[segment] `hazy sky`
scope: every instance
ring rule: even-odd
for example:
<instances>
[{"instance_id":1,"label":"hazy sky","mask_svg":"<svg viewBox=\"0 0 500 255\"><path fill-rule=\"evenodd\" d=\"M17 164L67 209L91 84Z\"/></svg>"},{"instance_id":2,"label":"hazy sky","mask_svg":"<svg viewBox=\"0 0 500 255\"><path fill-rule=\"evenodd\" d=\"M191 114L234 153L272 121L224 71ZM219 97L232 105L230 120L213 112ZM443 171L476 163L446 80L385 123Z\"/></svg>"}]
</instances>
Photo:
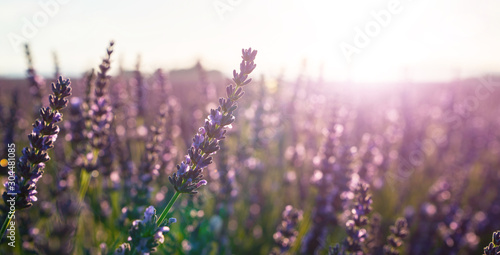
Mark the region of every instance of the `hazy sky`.
<instances>
[{"instance_id":1,"label":"hazy sky","mask_svg":"<svg viewBox=\"0 0 500 255\"><path fill-rule=\"evenodd\" d=\"M282 72L288 77L296 77L303 59L307 59L306 72L316 78L322 65L325 78L332 80L377 81L399 81L406 69L413 79L451 79L460 71L461 76L500 71L500 0L473 1L469 0L394 0L349 1L247 0L130 1L62 0L19 1L15 0L0 0L0 75L24 75L26 64L21 42L28 40L32 49L35 66L40 73L53 73L52 51L56 51L59 57L63 74L75 75L97 66L104 55L108 40L113 39L116 43L116 53L113 57L114 68L121 59L125 68L133 68L137 55L141 53L145 71L151 71L159 67L170 69L191 67L198 58L206 68L220 70L228 75L238 66L241 47L252 47L260 51L256 60L258 72L275 77Z\"/></svg>"}]
</instances>

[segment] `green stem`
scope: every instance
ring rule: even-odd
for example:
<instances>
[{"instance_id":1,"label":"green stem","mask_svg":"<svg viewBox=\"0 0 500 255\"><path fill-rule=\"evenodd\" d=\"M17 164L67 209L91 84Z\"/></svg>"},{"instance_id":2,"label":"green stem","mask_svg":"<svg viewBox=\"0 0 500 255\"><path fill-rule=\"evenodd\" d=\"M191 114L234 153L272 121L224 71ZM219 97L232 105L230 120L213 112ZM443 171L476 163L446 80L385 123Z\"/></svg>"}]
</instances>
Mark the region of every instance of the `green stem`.
<instances>
[{"instance_id":1,"label":"green stem","mask_svg":"<svg viewBox=\"0 0 500 255\"><path fill-rule=\"evenodd\" d=\"M177 191L176 192L172 198L171 198L169 202L165 208L162 212L159 218L156 223L157 223L157 226L160 226L163 221L164 221L167 216L167 214L177 199L180 195L181 193Z\"/></svg>"},{"instance_id":2,"label":"green stem","mask_svg":"<svg viewBox=\"0 0 500 255\"><path fill-rule=\"evenodd\" d=\"M79 202L81 203L85 197L87 190L88 189L91 177L91 174L89 173L84 169L82 169L81 173L81 177L79 197Z\"/></svg>"},{"instance_id":3,"label":"green stem","mask_svg":"<svg viewBox=\"0 0 500 255\"><path fill-rule=\"evenodd\" d=\"M12 219L12 218L8 216L8 213L6 218L7 219L5 219L1 229L0 232L0 241L2 240L5 233L7 229L7 227L11 221Z\"/></svg>"}]
</instances>

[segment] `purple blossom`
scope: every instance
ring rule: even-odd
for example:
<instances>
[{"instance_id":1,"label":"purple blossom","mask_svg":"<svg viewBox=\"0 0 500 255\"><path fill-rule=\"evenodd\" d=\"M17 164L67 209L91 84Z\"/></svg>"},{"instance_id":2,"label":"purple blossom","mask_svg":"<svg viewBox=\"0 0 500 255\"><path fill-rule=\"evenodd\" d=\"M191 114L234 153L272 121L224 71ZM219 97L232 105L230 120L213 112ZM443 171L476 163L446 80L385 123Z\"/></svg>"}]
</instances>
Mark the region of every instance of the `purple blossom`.
<instances>
[{"instance_id":1,"label":"purple blossom","mask_svg":"<svg viewBox=\"0 0 500 255\"><path fill-rule=\"evenodd\" d=\"M148 254L155 251L157 246L164 243L165 239L164 235L170 231L170 225L176 222L175 218L171 218L163 224L159 226L156 225L157 217L155 208L153 206L149 206L144 213L144 218L141 220L134 220L129 233L128 242L121 245L115 250L115 254Z\"/></svg>"},{"instance_id":2,"label":"purple blossom","mask_svg":"<svg viewBox=\"0 0 500 255\"><path fill-rule=\"evenodd\" d=\"M37 200L36 184L43 174L45 166L44 162L50 160L47 151L53 147L60 129L56 124L62 120L62 115L59 111L67 106L67 99L71 94L71 83L69 79L65 80L60 76L56 84L52 83L53 95L49 96L50 107L40 109L40 118L36 120L33 126L33 130L28 136L31 145L22 149L23 154L19 159L17 165L17 170L15 173L14 190L17 194L16 199L16 208L21 209L31 207ZM3 193L3 198L6 203L10 196L7 191Z\"/></svg>"},{"instance_id":3,"label":"purple blossom","mask_svg":"<svg viewBox=\"0 0 500 255\"><path fill-rule=\"evenodd\" d=\"M298 235L297 225L302 219L302 211L294 208L290 205L287 205L282 213L282 220L278 226L277 231L273 234L273 238L275 242L278 247L274 249L270 254L272 255L279 254L286 254L288 250L292 247Z\"/></svg>"},{"instance_id":4,"label":"purple blossom","mask_svg":"<svg viewBox=\"0 0 500 255\"><path fill-rule=\"evenodd\" d=\"M242 61L239 74L234 70L233 75L234 87L232 83L226 88L227 98L220 98L218 109L212 109L205 122L204 126L199 128L198 132L193 139L192 147L188 150L188 159L177 166L177 172L170 176L169 180L177 192L194 194L197 193L197 189L206 184L206 180L203 180L202 170L212 163L212 156L220 149L219 142L225 138L226 130L234 120L233 112L237 109L236 101L243 96L244 93L242 88L249 83L252 79L247 79L249 74L254 70L255 66L254 61L257 51L247 50L242 51Z\"/></svg>"}]
</instances>

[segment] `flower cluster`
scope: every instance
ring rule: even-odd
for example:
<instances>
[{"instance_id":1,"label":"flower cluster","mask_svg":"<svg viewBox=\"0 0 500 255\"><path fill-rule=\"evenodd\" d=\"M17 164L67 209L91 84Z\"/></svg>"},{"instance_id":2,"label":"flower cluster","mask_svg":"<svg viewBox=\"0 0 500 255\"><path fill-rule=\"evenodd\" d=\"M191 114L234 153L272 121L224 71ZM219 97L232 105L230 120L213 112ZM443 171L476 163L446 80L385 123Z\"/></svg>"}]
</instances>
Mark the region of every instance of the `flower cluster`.
<instances>
[{"instance_id":1,"label":"flower cluster","mask_svg":"<svg viewBox=\"0 0 500 255\"><path fill-rule=\"evenodd\" d=\"M384 246L384 253L387 255L399 255L400 253L398 249L403 245L403 240L409 233L408 224L405 218L398 218L395 223L395 225L390 227L391 235L387 237L387 240L388 244Z\"/></svg>"},{"instance_id":2,"label":"flower cluster","mask_svg":"<svg viewBox=\"0 0 500 255\"><path fill-rule=\"evenodd\" d=\"M277 228L277 232L273 233L273 238L278 247L272 250L270 254L284 254L290 249L298 235L298 231L296 230L297 224L301 221L302 217L302 211L294 208L290 205L287 205L284 210L282 214L282 220L280 224Z\"/></svg>"},{"instance_id":3,"label":"flower cluster","mask_svg":"<svg viewBox=\"0 0 500 255\"><path fill-rule=\"evenodd\" d=\"M248 79L248 75L255 69L256 65L254 61L257 51L250 49L242 51L242 61L240 65L240 74L233 70L233 79L235 86L231 84L226 88L227 98L219 98L219 107L216 109L212 109L205 122L204 126L199 128L198 132L193 139L193 143L186 156L184 161L177 167L177 172L170 176L169 180L177 192L184 193L195 194L200 187L207 184L207 181L202 179L202 170L212 162L211 155L215 154L219 149L219 141L225 138L226 128L230 127L231 123L235 120L233 113L237 108L236 101L242 97L244 93L242 87L250 83L252 79Z\"/></svg>"},{"instance_id":4,"label":"flower cluster","mask_svg":"<svg viewBox=\"0 0 500 255\"><path fill-rule=\"evenodd\" d=\"M484 248L484 254L487 255L499 255L500 253L500 231L497 231L493 233L492 238L492 242L490 242L488 246Z\"/></svg>"},{"instance_id":5,"label":"flower cluster","mask_svg":"<svg viewBox=\"0 0 500 255\"><path fill-rule=\"evenodd\" d=\"M157 226L156 222L158 218L156 214L156 210L153 206L149 206L145 211L143 220L135 220L129 232L128 242L121 245L115 250L115 254L125 255L132 254L148 254L153 251L155 251L157 246L165 241L164 234L169 232L170 230L169 226L177 221L175 218L171 218L167 221L163 222L160 226Z\"/></svg>"},{"instance_id":6,"label":"flower cluster","mask_svg":"<svg viewBox=\"0 0 500 255\"><path fill-rule=\"evenodd\" d=\"M367 230L364 228L369 224L369 220L367 216L372 210L371 205L373 201L370 193L369 192L369 185L363 182L359 182L354 191L355 196L354 201L354 206L352 210L352 219L348 220L346 224L347 237L345 243L346 250L350 252L357 252L363 250L363 244L367 238Z\"/></svg>"},{"instance_id":7,"label":"flower cluster","mask_svg":"<svg viewBox=\"0 0 500 255\"><path fill-rule=\"evenodd\" d=\"M40 119L37 119L33 125L33 131L27 136L30 142L30 146L23 149L23 154L19 159L13 187L6 181L5 186L9 193L17 193L16 200L16 208L21 209L30 207L37 199L36 185L44 172L45 164L50 158L47 151L53 147L59 133L59 128L57 124L62 120L62 115L60 112L68 103L67 97L71 95L71 83L69 79L65 80L60 76L56 84L52 83L52 88L53 94L49 96L50 107L40 108ZM2 195L5 202L11 197L5 191Z\"/></svg>"}]
</instances>

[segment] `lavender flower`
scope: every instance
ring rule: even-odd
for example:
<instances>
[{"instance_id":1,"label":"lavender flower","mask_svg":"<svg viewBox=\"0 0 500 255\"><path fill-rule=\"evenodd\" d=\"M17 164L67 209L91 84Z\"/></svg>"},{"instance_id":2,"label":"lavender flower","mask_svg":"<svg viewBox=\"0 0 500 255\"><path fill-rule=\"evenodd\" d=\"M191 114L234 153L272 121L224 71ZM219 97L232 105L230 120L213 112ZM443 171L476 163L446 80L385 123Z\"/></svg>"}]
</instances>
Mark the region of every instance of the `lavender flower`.
<instances>
[{"instance_id":1,"label":"lavender flower","mask_svg":"<svg viewBox=\"0 0 500 255\"><path fill-rule=\"evenodd\" d=\"M88 136L91 140L91 144L95 151L99 151L99 156L97 165L101 166L101 173L108 177L111 173L111 166L114 159L111 150L111 138L110 134L111 124L113 117L112 109L107 92L110 76L106 74L110 68L110 58L113 51L114 42L111 41L107 50L107 54L99 67L100 71L99 70L95 84L94 97L94 101L91 107L92 133ZM97 166L90 165L88 171Z\"/></svg>"},{"instance_id":2,"label":"lavender flower","mask_svg":"<svg viewBox=\"0 0 500 255\"><path fill-rule=\"evenodd\" d=\"M354 206L352 210L352 218L346 222L346 230L348 235L344 244L347 251L352 252L356 252L363 251L363 244L368 237L366 227L370 221L367 216L372 210L371 205L373 201L369 192L369 185L365 183L359 182L354 191L355 196L354 201Z\"/></svg>"},{"instance_id":3,"label":"lavender flower","mask_svg":"<svg viewBox=\"0 0 500 255\"><path fill-rule=\"evenodd\" d=\"M163 232L164 233L169 231L168 225L176 221L172 219L165 223L164 220L167 214L179 196L183 193L195 194L200 187L207 184L207 181L202 179L202 170L212 162L212 154L219 150L219 141L225 138L225 129L235 120L232 114L237 107L236 102L243 94L242 86L249 84L252 79L247 79L249 74L254 70L255 66L254 61L257 51L252 51L251 48L247 50L242 50L243 55L243 59L240 65L240 73L233 71L233 80L236 86L230 85L226 89L228 97L219 99L220 106L216 109L212 109L210 114L207 118L204 127L201 127L195 136L191 147L183 162L177 166L177 172L170 176L169 180L174 186L176 192L158 218L155 211L154 207L150 206L145 212L143 221L134 221L129 238L130 245L125 244L121 246L116 250L116 254L126 254L138 252L145 254L155 250L156 246L164 242Z\"/></svg>"},{"instance_id":4,"label":"lavender flower","mask_svg":"<svg viewBox=\"0 0 500 255\"><path fill-rule=\"evenodd\" d=\"M212 163L211 155L216 153L219 149L219 141L225 138L226 129L234 120L233 112L237 108L236 101L243 96L244 92L242 87L250 83L251 79L248 79L248 75L253 71L256 66L254 62L257 51L252 51L251 48L247 50L242 50L243 59L240 65L240 74L233 70L233 80L236 86L230 85L226 88L227 98L220 98L218 109L212 109L205 122L204 126L199 128L198 132L193 139L193 142L183 162L177 166L177 172L170 176L169 180L177 192L193 194L197 193L197 189L206 184L206 180L202 180L202 170Z\"/></svg>"},{"instance_id":5,"label":"lavender flower","mask_svg":"<svg viewBox=\"0 0 500 255\"><path fill-rule=\"evenodd\" d=\"M389 255L399 255L400 253L399 249L403 244L403 239L409 234L408 225L408 224L405 218L398 218L396 221L395 225L390 227L391 235L387 237L387 240L388 244L384 246L384 254Z\"/></svg>"},{"instance_id":6,"label":"lavender flower","mask_svg":"<svg viewBox=\"0 0 500 255\"><path fill-rule=\"evenodd\" d=\"M298 223L302 218L302 211L295 209L291 205L287 205L284 210L282 214L282 221L277 228L277 232L273 234L273 238L278 247L274 249L270 254L286 254L293 244L297 238L298 232L296 229Z\"/></svg>"},{"instance_id":7,"label":"lavender flower","mask_svg":"<svg viewBox=\"0 0 500 255\"><path fill-rule=\"evenodd\" d=\"M157 246L163 243L165 240L164 234L168 233L170 230L169 226L177 221L175 218L171 218L159 226L156 225L157 218L156 211L153 206L149 206L145 211L143 220L137 220L133 222L133 225L130 230L128 239L129 243L125 243L121 245L115 250L115 254L148 254L155 251Z\"/></svg>"},{"instance_id":8,"label":"lavender flower","mask_svg":"<svg viewBox=\"0 0 500 255\"><path fill-rule=\"evenodd\" d=\"M106 94L110 76L106 75L110 68L110 58L113 51L114 42L111 41L107 50L107 54L99 67L100 71L99 70L95 84L94 96L94 101L91 107L92 119L93 122L92 127L93 131L92 136L92 144L95 149L104 149L108 144L110 124L112 120L113 116L107 93Z\"/></svg>"},{"instance_id":9,"label":"lavender flower","mask_svg":"<svg viewBox=\"0 0 500 255\"><path fill-rule=\"evenodd\" d=\"M488 246L484 248L484 254L487 255L499 255L500 253L500 231L497 231L493 233L492 237L492 241Z\"/></svg>"},{"instance_id":10,"label":"lavender flower","mask_svg":"<svg viewBox=\"0 0 500 255\"><path fill-rule=\"evenodd\" d=\"M71 96L71 83L69 79L64 80L60 77L56 84L52 83L52 88L53 94L49 96L50 107L40 108L40 119L37 119L33 125L33 131L28 136L30 142L30 146L23 149L23 154L19 159L13 187L6 181L5 186L8 191L3 193L3 198L5 202L12 197L6 193L16 193L16 208L21 209L31 207L37 198L36 184L44 172L45 164L50 158L47 151L53 147L59 132L59 128L56 124L63 120L60 112L68 103L67 97Z\"/></svg>"}]
</instances>

